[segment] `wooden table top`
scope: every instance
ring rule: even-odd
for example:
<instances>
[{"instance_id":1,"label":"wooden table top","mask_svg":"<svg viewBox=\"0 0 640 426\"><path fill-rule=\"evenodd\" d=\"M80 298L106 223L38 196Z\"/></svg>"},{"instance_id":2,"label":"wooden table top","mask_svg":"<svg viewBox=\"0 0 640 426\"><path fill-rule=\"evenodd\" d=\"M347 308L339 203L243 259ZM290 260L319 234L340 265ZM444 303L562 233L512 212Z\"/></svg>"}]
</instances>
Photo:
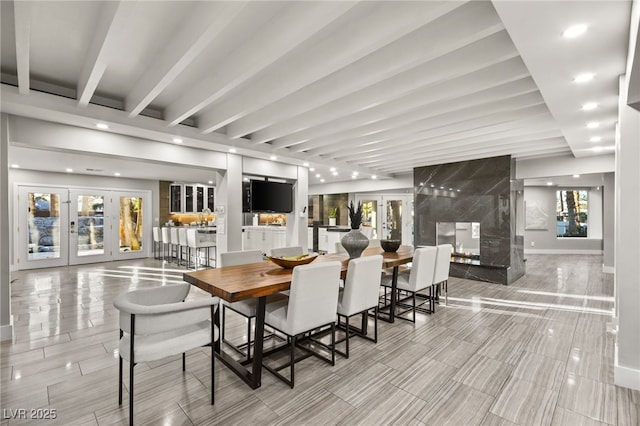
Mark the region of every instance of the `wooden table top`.
<instances>
[{"instance_id":1,"label":"wooden table top","mask_svg":"<svg viewBox=\"0 0 640 426\"><path fill-rule=\"evenodd\" d=\"M230 302L265 296L290 289L292 269L284 269L267 260L262 262L217 268L184 273L183 280L201 289ZM401 246L397 252L391 253L384 252L381 248L367 248L361 256L383 254L383 268L389 268L401 265L411 261L413 257L413 246ZM312 263L332 261L340 261L342 265L342 273L346 274L349 258L345 255L329 254L320 256Z\"/></svg>"}]
</instances>

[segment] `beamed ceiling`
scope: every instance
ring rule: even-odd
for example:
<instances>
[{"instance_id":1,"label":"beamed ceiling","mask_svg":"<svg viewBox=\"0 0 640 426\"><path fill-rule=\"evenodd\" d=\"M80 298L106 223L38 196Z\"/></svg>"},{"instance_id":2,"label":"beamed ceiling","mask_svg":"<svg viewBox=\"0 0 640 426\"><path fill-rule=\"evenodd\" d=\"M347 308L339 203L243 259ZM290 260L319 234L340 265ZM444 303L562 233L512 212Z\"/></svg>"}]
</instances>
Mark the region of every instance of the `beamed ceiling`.
<instances>
[{"instance_id":1,"label":"beamed ceiling","mask_svg":"<svg viewBox=\"0 0 640 426\"><path fill-rule=\"evenodd\" d=\"M93 128L97 119L107 122L113 132L147 137L169 143L178 136L188 145L223 151L234 148L241 154L263 158L276 154L281 162L338 168L340 174L331 180L349 179L354 170L362 177L402 175L419 166L510 154L517 159L611 154L617 115L618 76L625 72L631 1L419 1L301 2L269 1L235 2L143 1L2 1L2 110L13 114ZM580 38L564 39L561 32L575 23L588 23L588 31ZM593 72L594 80L581 86L571 80L581 72ZM600 103L594 111L581 111L581 104L591 101ZM593 119L601 124L595 131L585 127ZM598 144L589 141L594 135L601 136Z\"/></svg>"}]
</instances>

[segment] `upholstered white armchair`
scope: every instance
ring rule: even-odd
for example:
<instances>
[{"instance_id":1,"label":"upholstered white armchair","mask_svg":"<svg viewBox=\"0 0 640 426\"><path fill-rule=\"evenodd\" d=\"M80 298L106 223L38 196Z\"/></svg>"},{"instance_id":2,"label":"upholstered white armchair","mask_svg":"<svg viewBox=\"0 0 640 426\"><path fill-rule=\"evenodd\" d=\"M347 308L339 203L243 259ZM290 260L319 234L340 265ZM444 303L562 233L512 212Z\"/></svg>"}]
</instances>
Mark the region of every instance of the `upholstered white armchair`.
<instances>
[{"instance_id":1,"label":"upholstered white armchair","mask_svg":"<svg viewBox=\"0 0 640 426\"><path fill-rule=\"evenodd\" d=\"M114 305L120 312L119 372L119 404L122 404L123 359L129 362L130 375L129 398L129 419L132 426L134 415L134 368L137 363L153 361L182 353L182 366L184 371L186 367L186 351L206 345L211 345L211 404L214 404L214 384L215 380L214 367L214 344L218 338L218 330L213 321L215 308L220 300L216 297L185 301L190 289L190 284L185 283L152 288L135 290L122 294L115 299Z\"/></svg>"}]
</instances>

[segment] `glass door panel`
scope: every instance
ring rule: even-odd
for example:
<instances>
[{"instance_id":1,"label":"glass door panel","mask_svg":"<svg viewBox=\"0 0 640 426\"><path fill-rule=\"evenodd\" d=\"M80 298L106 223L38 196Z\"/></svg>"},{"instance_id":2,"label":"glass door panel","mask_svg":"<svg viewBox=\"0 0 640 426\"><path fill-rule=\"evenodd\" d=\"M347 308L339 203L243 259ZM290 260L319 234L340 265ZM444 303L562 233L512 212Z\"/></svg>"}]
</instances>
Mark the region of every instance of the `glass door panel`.
<instances>
[{"instance_id":1,"label":"glass door panel","mask_svg":"<svg viewBox=\"0 0 640 426\"><path fill-rule=\"evenodd\" d=\"M18 232L19 240L19 254L16 259L20 269L27 268L62 266L67 265L68 259L67 247L68 243L67 225L68 211L67 205L68 199L68 191L55 188L31 187L20 187L19 206L21 214L19 218L20 227Z\"/></svg>"},{"instance_id":2,"label":"glass door panel","mask_svg":"<svg viewBox=\"0 0 640 426\"><path fill-rule=\"evenodd\" d=\"M70 190L69 239L70 243L69 264L79 264L109 260L109 229L110 225L108 213L110 209L110 199L107 192L88 190Z\"/></svg>"},{"instance_id":3,"label":"glass door panel","mask_svg":"<svg viewBox=\"0 0 640 426\"><path fill-rule=\"evenodd\" d=\"M114 204L113 217L112 237L114 242L113 251L113 259L116 260L146 257L150 255L150 244L145 244L146 241L151 241L152 222L151 193L147 191L140 191L138 192L113 192L112 195Z\"/></svg>"},{"instance_id":4,"label":"glass door panel","mask_svg":"<svg viewBox=\"0 0 640 426\"><path fill-rule=\"evenodd\" d=\"M196 212L200 213L204 209L205 195L204 196L205 188L202 186L197 186L196 189L196 199L197 201Z\"/></svg>"},{"instance_id":5,"label":"glass door panel","mask_svg":"<svg viewBox=\"0 0 640 426\"><path fill-rule=\"evenodd\" d=\"M121 196L119 200L120 211L119 224L120 235L119 252L139 252L143 250L143 197Z\"/></svg>"},{"instance_id":6,"label":"glass door panel","mask_svg":"<svg viewBox=\"0 0 640 426\"><path fill-rule=\"evenodd\" d=\"M363 219L361 231L370 239L378 239L378 200L361 200L363 208Z\"/></svg>"},{"instance_id":7,"label":"glass door panel","mask_svg":"<svg viewBox=\"0 0 640 426\"><path fill-rule=\"evenodd\" d=\"M385 214L383 234L385 239L402 240L402 200L387 199L384 204L385 208Z\"/></svg>"}]
</instances>

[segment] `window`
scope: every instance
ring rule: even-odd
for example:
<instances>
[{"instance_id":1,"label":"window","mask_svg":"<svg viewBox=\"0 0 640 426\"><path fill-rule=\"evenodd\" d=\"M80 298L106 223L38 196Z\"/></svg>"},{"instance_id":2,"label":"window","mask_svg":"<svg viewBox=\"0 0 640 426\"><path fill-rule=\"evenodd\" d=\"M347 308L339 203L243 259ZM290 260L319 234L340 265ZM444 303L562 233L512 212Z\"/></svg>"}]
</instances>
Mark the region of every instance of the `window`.
<instances>
[{"instance_id":1,"label":"window","mask_svg":"<svg viewBox=\"0 0 640 426\"><path fill-rule=\"evenodd\" d=\"M588 191L584 190L561 190L557 192L557 237L587 237L588 221Z\"/></svg>"}]
</instances>

